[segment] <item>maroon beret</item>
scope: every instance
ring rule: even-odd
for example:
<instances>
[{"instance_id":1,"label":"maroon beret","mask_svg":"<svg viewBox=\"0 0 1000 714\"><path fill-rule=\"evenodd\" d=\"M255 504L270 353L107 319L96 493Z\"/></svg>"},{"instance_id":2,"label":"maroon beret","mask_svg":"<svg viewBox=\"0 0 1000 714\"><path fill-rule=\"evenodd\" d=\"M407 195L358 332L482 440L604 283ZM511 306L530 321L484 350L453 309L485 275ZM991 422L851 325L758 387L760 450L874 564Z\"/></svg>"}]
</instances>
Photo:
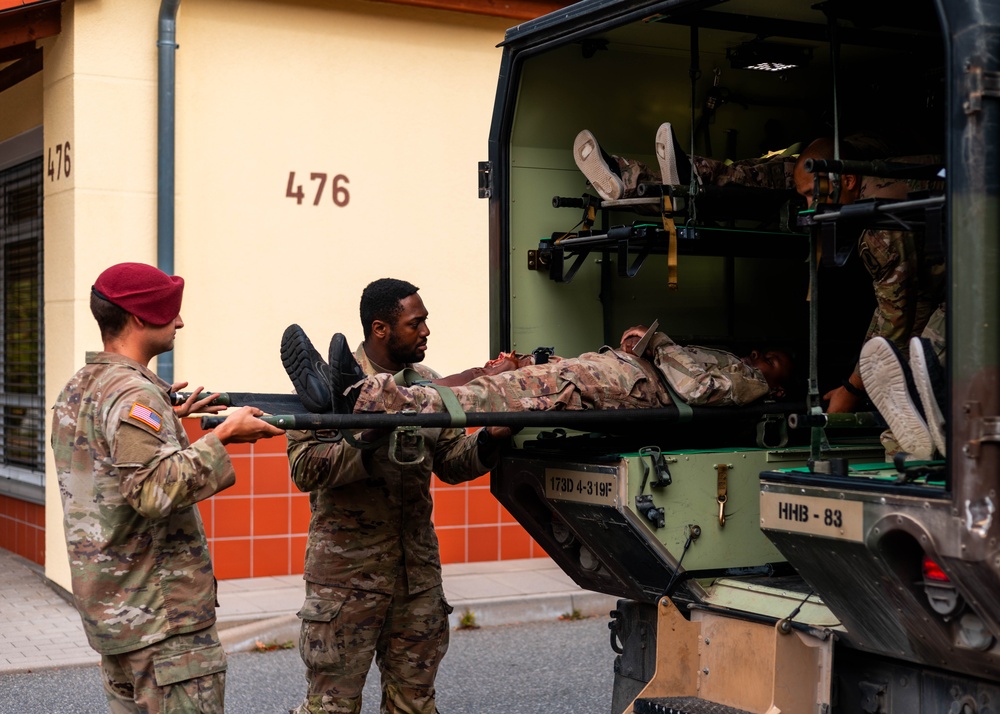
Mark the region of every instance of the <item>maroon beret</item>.
<instances>
[{"instance_id":1,"label":"maroon beret","mask_svg":"<svg viewBox=\"0 0 1000 714\"><path fill-rule=\"evenodd\" d=\"M183 292L184 280L178 276L169 276L155 267L141 263L121 263L109 267L100 274L93 286L93 291L99 296L146 321L154 325L164 325L171 322L179 315Z\"/></svg>"}]
</instances>

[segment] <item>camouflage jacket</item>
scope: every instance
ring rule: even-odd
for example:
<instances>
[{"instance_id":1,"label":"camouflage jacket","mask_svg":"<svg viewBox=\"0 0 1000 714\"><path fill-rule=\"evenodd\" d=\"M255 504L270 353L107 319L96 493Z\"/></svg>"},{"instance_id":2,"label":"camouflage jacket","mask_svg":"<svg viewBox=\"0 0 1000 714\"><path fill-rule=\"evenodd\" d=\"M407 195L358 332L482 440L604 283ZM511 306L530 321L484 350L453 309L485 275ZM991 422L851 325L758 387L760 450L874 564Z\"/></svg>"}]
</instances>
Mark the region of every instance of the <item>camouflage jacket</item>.
<instances>
[{"instance_id":1,"label":"camouflage jacket","mask_svg":"<svg viewBox=\"0 0 1000 714\"><path fill-rule=\"evenodd\" d=\"M752 402L768 394L770 389L759 370L744 363L739 357L726 351L694 346L682 346L675 343L665 334L656 332L650 342L655 364L675 392L690 405L703 406L741 406Z\"/></svg>"},{"instance_id":2,"label":"camouflage jacket","mask_svg":"<svg viewBox=\"0 0 1000 714\"><path fill-rule=\"evenodd\" d=\"M194 504L235 483L235 471L221 442L211 433L191 445L168 400L169 385L141 364L119 354L87 353L86 364L65 386L53 408L52 443L64 512L64 524L74 593L91 647L105 655L135 650L177 634L201 629L215 622L215 583L201 519Z\"/></svg>"},{"instance_id":3,"label":"camouflage jacket","mask_svg":"<svg viewBox=\"0 0 1000 714\"><path fill-rule=\"evenodd\" d=\"M306 553L304 578L311 583L391 593L397 578L404 572L410 593L419 593L441 583L439 544L432 523L433 504L430 489L432 471L443 481L453 484L471 480L487 472L491 466L479 462L475 434L466 435L464 429L422 429L424 444L422 455L411 448L400 455L408 461L424 456L418 465L403 467L390 462L386 444L371 450L359 450L342 441L334 444L319 442L313 432L287 431L291 477L299 490L309 492L312 512ZM386 372L369 360L362 346L354 353L366 375ZM420 364L408 365L426 379L439 376Z\"/></svg>"}]
</instances>

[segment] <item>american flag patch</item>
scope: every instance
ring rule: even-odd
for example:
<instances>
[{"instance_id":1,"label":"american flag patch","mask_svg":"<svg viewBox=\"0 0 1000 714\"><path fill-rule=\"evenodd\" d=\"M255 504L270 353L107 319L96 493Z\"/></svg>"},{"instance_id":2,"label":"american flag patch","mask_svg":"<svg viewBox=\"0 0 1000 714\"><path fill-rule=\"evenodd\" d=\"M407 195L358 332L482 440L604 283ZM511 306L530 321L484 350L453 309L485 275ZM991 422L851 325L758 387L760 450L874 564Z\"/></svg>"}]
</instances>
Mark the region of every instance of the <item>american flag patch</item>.
<instances>
[{"instance_id":1,"label":"american flag patch","mask_svg":"<svg viewBox=\"0 0 1000 714\"><path fill-rule=\"evenodd\" d=\"M130 408L129 416L152 427L154 430L159 431L162 424L161 416L156 412L152 410L147 406L137 402Z\"/></svg>"}]
</instances>

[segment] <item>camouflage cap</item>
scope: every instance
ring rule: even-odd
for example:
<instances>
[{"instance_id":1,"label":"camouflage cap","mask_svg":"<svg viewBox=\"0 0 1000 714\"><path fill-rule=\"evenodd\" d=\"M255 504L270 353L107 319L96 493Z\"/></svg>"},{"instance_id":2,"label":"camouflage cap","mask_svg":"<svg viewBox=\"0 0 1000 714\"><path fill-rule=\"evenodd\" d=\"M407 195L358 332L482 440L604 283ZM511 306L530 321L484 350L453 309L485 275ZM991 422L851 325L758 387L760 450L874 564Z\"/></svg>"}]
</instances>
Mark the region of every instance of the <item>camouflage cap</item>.
<instances>
[{"instance_id":1,"label":"camouflage cap","mask_svg":"<svg viewBox=\"0 0 1000 714\"><path fill-rule=\"evenodd\" d=\"M155 325L164 325L172 321L179 315L184 284L183 278L169 275L148 264L127 262L113 265L102 272L95 282L92 288L95 294L148 322Z\"/></svg>"}]
</instances>

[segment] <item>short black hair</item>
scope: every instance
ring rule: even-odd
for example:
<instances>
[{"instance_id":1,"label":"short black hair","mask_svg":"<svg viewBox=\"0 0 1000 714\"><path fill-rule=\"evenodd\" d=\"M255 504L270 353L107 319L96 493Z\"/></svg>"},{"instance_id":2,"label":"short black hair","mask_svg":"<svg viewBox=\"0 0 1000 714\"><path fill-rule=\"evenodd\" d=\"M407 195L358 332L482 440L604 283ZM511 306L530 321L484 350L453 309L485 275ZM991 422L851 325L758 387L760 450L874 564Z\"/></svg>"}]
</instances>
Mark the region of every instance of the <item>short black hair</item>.
<instances>
[{"instance_id":1,"label":"short black hair","mask_svg":"<svg viewBox=\"0 0 1000 714\"><path fill-rule=\"evenodd\" d=\"M419 288L406 281L390 278L383 278L370 283L363 291L360 304L360 316L366 341L370 337L373 321L378 320L394 325L402 311L401 301L409 296L417 293Z\"/></svg>"},{"instance_id":2,"label":"short black hair","mask_svg":"<svg viewBox=\"0 0 1000 714\"><path fill-rule=\"evenodd\" d=\"M96 291L92 290L90 300L90 309L99 327L103 341L107 341L119 335L126 325L129 313L124 309L99 296Z\"/></svg>"}]
</instances>

